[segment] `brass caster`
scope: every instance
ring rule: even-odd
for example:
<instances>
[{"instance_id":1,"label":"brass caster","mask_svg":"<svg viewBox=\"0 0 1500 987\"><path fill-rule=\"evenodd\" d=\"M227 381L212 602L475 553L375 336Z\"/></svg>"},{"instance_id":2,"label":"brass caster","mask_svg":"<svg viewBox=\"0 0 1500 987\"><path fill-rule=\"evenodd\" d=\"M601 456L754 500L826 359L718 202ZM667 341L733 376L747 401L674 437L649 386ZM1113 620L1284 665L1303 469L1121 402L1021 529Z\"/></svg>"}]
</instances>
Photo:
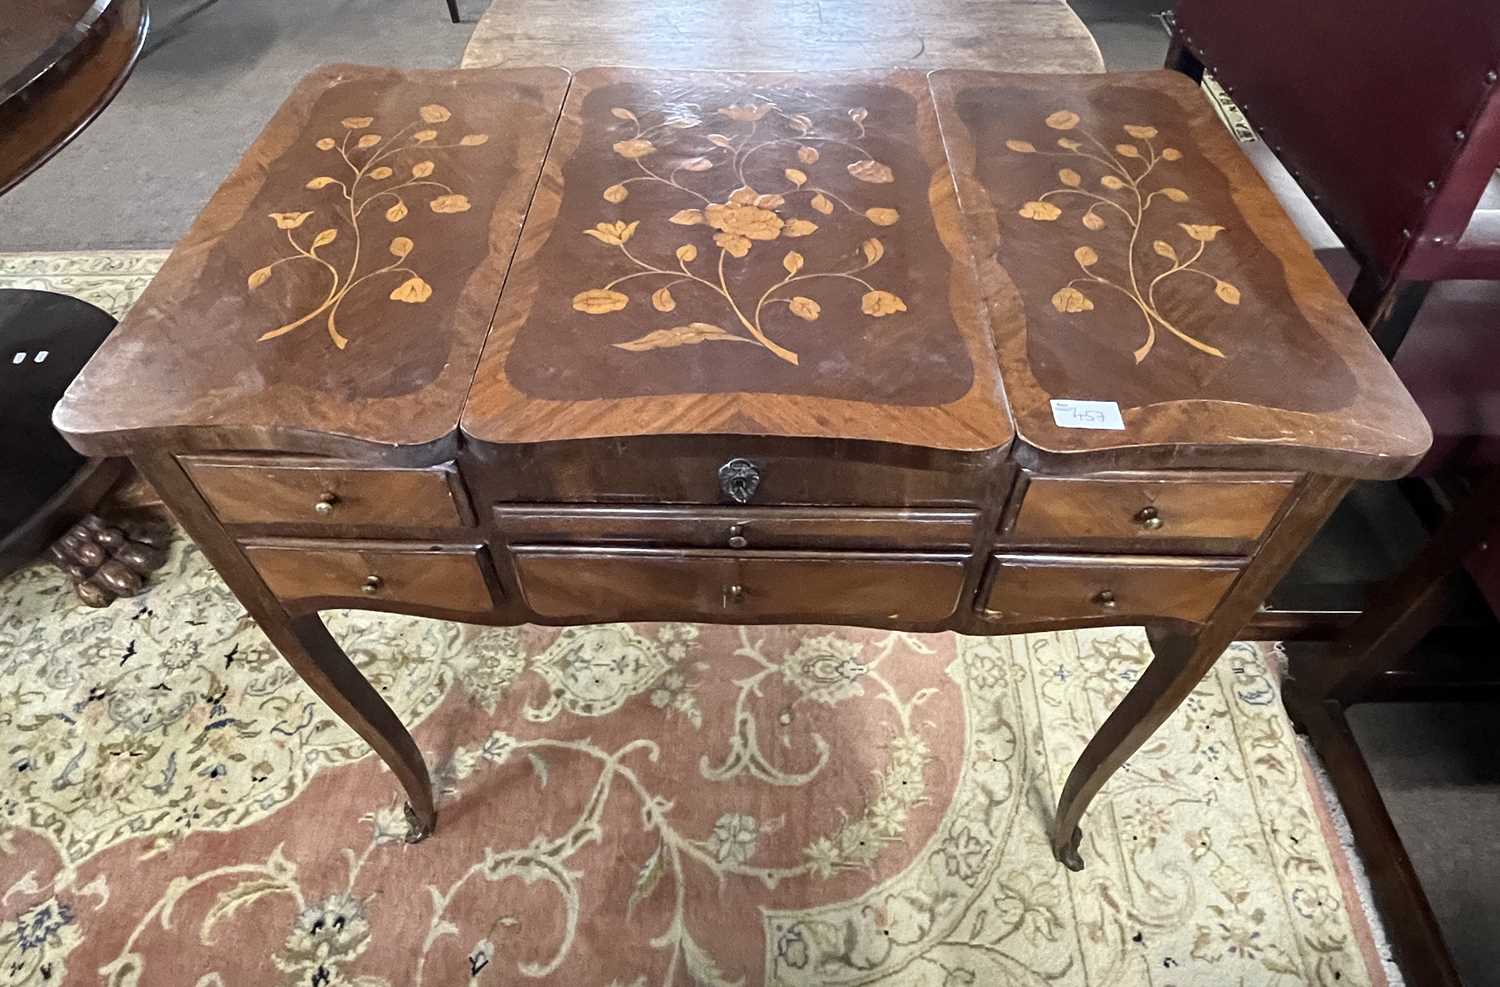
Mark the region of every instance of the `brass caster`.
<instances>
[{"instance_id":1,"label":"brass caster","mask_svg":"<svg viewBox=\"0 0 1500 987\"><path fill-rule=\"evenodd\" d=\"M425 824L421 821L409 803L403 805L403 813L408 826L408 832L404 841L409 844L416 844L422 842L432 834L435 829L436 819L435 815Z\"/></svg>"},{"instance_id":2,"label":"brass caster","mask_svg":"<svg viewBox=\"0 0 1500 987\"><path fill-rule=\"evenodd\" d=\"M1081 828L1075 827L1068 843L1059 847L1054 847L1054 852L1056 859L1072 872L1081 872L1084 868L1084 862L1079 851L1082 835Z\"/></svg>"}]
</instances>

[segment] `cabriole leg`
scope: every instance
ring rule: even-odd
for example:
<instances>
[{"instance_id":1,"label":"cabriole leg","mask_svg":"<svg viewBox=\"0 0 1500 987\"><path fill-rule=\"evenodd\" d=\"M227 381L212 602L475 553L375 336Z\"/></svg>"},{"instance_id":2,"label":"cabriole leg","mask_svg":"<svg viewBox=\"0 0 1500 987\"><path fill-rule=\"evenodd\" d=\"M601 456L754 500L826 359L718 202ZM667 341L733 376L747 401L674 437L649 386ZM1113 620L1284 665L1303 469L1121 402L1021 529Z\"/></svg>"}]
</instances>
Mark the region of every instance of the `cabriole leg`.
<instances>
[{"instance_id":1,"label":"cabriole leg","mask_svg":"<svg viewBox=\"0 0 1500 987\"><path fill-rule=\"evenodd\" d=\"M277 599L215 517L173 456L160 453L135 458L138 467L273 645L319 697L379 755L396 776L406 792L410 843L425 839L436 827L436 810L430 776L417 745L394 712L343 651L317 614L294 615Z\"/></svg>"},{"instance_id":2,"label":"cabriole leg","mask_svg":"<svg viewBox=\"0 0 1500 987\"><path fill-rule=\"evenodd\" d=\"M1144 673L1092 737L1070 773L1060 797L1052 835L1053 855L1071 870L1078 871L1084 867L1079 848L1082 836L1079 820L1105 781L1144 743L1194 689L1221 652L1204 633L1172 628L1147 630L1155 656Z\"/></svg>"},{"instance_id":3,"label":"cabriole leg","mask_svg":"<svg viewBox=\"0 0 1500 987\"><path fill-rule=\"evenodd\" d=\"M410 827L407 842L422 842L436 827L436 809L430 776L419 748L396 714L351 661L316 613L292 617L288 625L295 642L282 643L252 610L257 621L306 683L353 729L374 749L396 776L406 793L405 816Z\"/></svg>"},{"instance_id":4,"label":"cabriole leg","mask_svg":"<svg viewBox=\"0 0 1500 987\"><path fill-rule=\"evenodd\" d=\"M1184 624L1164 625L1148 630L1155 656L1143 675L1091 739L1065 782L1059 801L1051 839L1054 856L1071 870L1082 870L1080 822L1092 799L1120 766L1142 745L1187 697L1256 612L1269 593L1326 520L1348 489L1349 480L1311 475L1303 480L1294 502L1266 538L1254 558L1227 593L1207 623L1193 630Z\"/></svg>"}]
</instances>

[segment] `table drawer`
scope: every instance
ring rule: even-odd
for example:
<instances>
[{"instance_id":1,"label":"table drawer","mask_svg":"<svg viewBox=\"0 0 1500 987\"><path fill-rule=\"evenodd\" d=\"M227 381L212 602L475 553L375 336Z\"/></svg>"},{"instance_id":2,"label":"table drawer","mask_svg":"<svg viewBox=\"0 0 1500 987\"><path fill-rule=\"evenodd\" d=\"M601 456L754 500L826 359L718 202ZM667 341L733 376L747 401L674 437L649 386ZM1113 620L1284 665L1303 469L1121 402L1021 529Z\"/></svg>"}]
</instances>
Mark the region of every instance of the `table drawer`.
<instances>
[{"instance_id":1,"label":"table drawer","mask_svg":"<svg viewBox=\"0 0 1500 987\"><path fill-rule=\"evenodd\" d=\"M467 505L452 465L417 468L377 468L307 459L237 459L181 457L183 467L222 522L233 524L310 524L331 526L398 525L409 528L455 527L467 523Z\"/></svg>"},{"instance_id":2,"label":"table drawer","mask_svg":"<svg viewBox=\"0 0 1500 987\"><path fill-rule=\"evenodd\" d=\"M934 549L966 549L973 542L978 511L964 510L810 508L688 508L640 506L520 504L495 507L496 524L503 537L511 544L618 544L740 549L794 548L813 549L875 549L915 551Z\"/></svg>"},{"instance_id":3,"label":"table drawer","mask_svg":"<svg viewBox=\"0 0 1500 987\"><path fill-rule=\"evenodd\" d=\"M1001 538L1008 543L1044 546L1111 542L1129 551L1152 551L1155 544L1208 541L1216 552L1246 553L1257 542L1293 491L1296 478L1290 475L1225 474L1209 478L1201 474L1185 473L1172 476L1025 477L1020 506Z\"/></svg>"},{"instance_id":4,"label":"table drawer","mask_svg":"<svg viewBox=\"0 0 1500 987\"><path fill-rule=\"evenodd\" d=\"M530 610L547 619L609 620L618 619L699 619L720 621L815 620L822 622L923 622L943 620L955 612L964 580L963 555L888 555L868 553L780 553L676 552L641 549L519 548L513 552L521 591Z\"/></svg>"},{"instance_id":5,"label":"table drawer","mask_svg":"<svg viewBox=\"0 0 1500 987\"><path fill-rule=\"evenodd\" d=\"M481 547L472 545L414 547L404 543L362 543L291 542L243 545L245 555L277 597L290 600L344 598L468 613L490 612L494 604Z\"/></svg>"},{"instance_id":6,"label":"table drawer","mask_svg":"<svg viewBox=\"0 0 1500 987\"><path fill-rule=\"evenodd\" d=\"M1118 622L1136 618L1172 618L1193 621L1205 621L1241 571L1235 560L1045 555L996 555L991 562L980 609L984 617L1011 622L1061 621L1093 618Z\"/></svg>"},{"instance_id":7,"label":"table drawer","mask_svg":"<svg viewBox=\"0 0 1500 987\"><path fill-rule=\"evenodd\" d=\"M464 464L467 479L470 463L483 468L475 470L471 492L484 504L566 503L582 506L606 500L612 504L657 505L843 507L855 508L963 507L983 504L992 494L999 453L905 463L850 458L847 451L824 442L791 440L757 444L733 437L637 436L535 445L493 446L477 443L467 448ZM808 447L802 455L770 450L781 450Z\"/></svg>"}]
</instances>

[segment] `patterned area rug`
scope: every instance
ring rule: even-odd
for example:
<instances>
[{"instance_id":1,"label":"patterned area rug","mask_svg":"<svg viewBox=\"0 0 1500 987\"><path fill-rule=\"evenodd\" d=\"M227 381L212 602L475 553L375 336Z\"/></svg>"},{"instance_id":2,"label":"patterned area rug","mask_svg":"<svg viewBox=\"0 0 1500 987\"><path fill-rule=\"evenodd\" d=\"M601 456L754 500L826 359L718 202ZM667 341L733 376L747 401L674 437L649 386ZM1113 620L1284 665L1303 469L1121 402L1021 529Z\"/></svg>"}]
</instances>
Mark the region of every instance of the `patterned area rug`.
<instances>
[{"instance_id":1,"label":"patterned area rug","mask_svg":"<svg viewBox=\"0 0 1500 987\"><path fill-rule=\"evenodd\" d=\"M984 640L821 627L746 628L647 623L566 629L486 629L360 612L329 613L329 626L414 731L442 788L439 832L422 846L406 846L394 779L277 658L190 542L180 539L149 593L98 612L77 607L61 574L37 565L0 584L0 730L7 784L0 796L0 983L156 985L556 985L596 987L675 985L1359 985L1386 982L1284 712L1265 650L1236 644L1174 718L1116 776L1085 820L1087 869L1074 875L1052 861L1045 834L1058 787L1089 735L1150 659L1143 633L1135 628ZM77 294L117 311L131 302L162 254L0 257L0 286L27 284Z\"/></svg>"}]
</instances>

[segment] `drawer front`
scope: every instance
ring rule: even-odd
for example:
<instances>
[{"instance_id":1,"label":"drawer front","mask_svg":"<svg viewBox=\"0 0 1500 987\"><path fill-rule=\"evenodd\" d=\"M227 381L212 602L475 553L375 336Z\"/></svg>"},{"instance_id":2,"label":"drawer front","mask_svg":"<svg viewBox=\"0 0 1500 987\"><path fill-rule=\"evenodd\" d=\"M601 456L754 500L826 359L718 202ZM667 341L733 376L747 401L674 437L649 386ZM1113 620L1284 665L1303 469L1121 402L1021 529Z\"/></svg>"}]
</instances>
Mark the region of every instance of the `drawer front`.
<instances>
[{"instance_id":1,"label":"drawer front","mask_svg":"<svg viewBox=\"0 0 1500 987\"><path fill-rule=\"evenodd\" d=\"M503 537L512 544L615 544L741 549L793 548L816 549L877 549L915 551L946 548L965 549L972 543L978 512L965 510L797 508L686 508L597 505L566 506L531 504L495 507L496 524Z\"/></svg>"},{"instance_id":2,"label":"drawer front","mask_svg":"<svg viewBox=\"0 0 1500 987\"><path fill-rule=\"evenodd\" d=\"M1012 543L1044 545L1076 544L1097 541L1121 543L1130 550L1153 551L1152 544L1196 540L1217 541L1216 550L1247 551L1262 535L1294 489L1294 476L1257 477L1250 474L1210 479L1183 473L1177 477L1087 477L1073 478L1029 476L1019 509L1002 539Z\"/></svg>"},{"instance_id":3,"label":"drawer front","mask_svg":"<svg viewBox=\"0 0 1500 987\"><path fill-rule=\"evenodd\" d=\"M181 464L222 522L233 524L317 524L330 526L397 525L408 527L453 527L465 524L466 506L452 466L421 468L367 468L356 465L290 460L266 461L182 457Z\"/></svg>"},{"instance_id":4,"label":"drawer front","mask_svg":"<svg viewBox=\"0 0 1500 987\"><path fill-rule=\"evenodd\" d=\"M520 548L513 552L522 594L532 612L549 619L609 620L614 619L700 619L718 622L781 619L816 619L822 622L922 622L942 620L955 612L964 580L963 556L880 555L855 553L771 553L744 555L711 552L689 553L620 549Z\"/></svg>"},{"instance_id":5,"label":"drawer front","mask_svg":"<svg viewBox=\"0 0 1500 987\"><path fill-rule=\"evenodd\" d=\"M853 507L961 507L985 503L1001 473L1009 470L997 453L947 459L924 465L850 459L840 448L812 442L806 455L771 453L734 440L678 436L618 438L531 446L498 447L477 444L466 449L465 476L474 462L472 494L484 504L565 503L585 506L606 497L613 504L659 505ZM774 444L779 447L797 444L788 440Z\"/></svg>"},{"instance_id":6,"label":"drawer front","mask_svg":"<svg viewBox=\"0 0 1500 987\"><path fill-rule=\"evenodd\" d=\"M1206 620L1239 574L1240 566L1229 560L1022 555L996 555L992 561L981 611L986 618L1025 622L1098 618L1102 621L1138 618L1172 618L1198 622Z\"/></svg>"},{"instance_id":7,"label":"drawer front","mask_svg":"<svg viewBox=\"0 0 1500 987\"><path fill-rule=\"evenodd\" d=\"M247 557L271 589L282 599L351 598L387 604L396 603L467 613L485 613L494 606L480 546L460 546L411 548L397 543L337 544L307 542L294 544L250 544L242 547Z\"/></svg>"}]
</instances>

